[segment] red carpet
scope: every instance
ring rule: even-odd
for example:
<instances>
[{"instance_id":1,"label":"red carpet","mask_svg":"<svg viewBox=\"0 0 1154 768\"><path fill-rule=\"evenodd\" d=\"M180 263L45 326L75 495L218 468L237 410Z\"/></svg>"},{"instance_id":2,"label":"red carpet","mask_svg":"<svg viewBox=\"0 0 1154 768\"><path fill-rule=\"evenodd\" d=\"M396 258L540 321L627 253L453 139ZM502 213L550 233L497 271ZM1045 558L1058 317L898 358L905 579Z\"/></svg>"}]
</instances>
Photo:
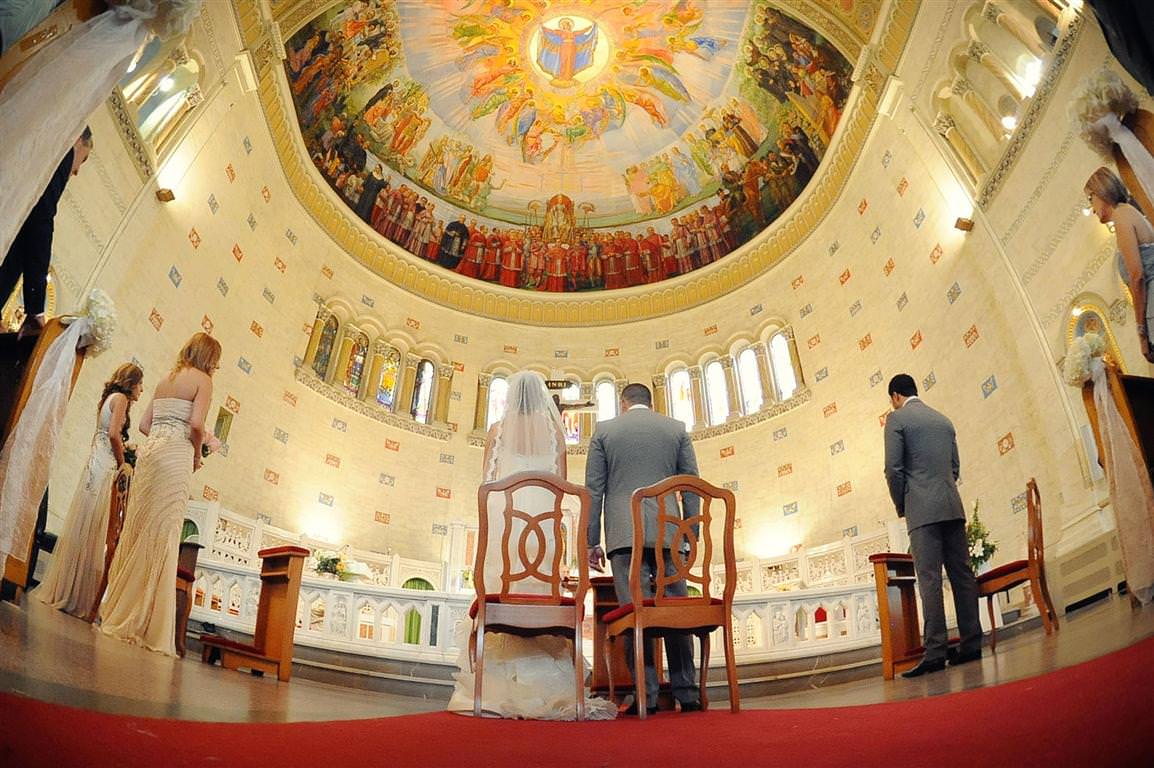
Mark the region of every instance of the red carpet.
<instances>
[{"instance_id":1,"label":"red carpet","mask_svg":"<svg viewBox=\"0 0 1154 768\"><path fill-rule=\"evenodd\" d=\"M572 766L576 767L760 765L789 766L989 766L1154 766L1154 637L1128 648L1084 664L1019 682L906 702L843 708L745 711L734 717L726 709L690 715L662 714L643 723L632 718L606 723L554 723L482 720L440 713L369 720L284 724L209 723L114 716L0 694L0 765L7 766L272 766L351 768L358 766Z\"/></svg>"}]
</instances>

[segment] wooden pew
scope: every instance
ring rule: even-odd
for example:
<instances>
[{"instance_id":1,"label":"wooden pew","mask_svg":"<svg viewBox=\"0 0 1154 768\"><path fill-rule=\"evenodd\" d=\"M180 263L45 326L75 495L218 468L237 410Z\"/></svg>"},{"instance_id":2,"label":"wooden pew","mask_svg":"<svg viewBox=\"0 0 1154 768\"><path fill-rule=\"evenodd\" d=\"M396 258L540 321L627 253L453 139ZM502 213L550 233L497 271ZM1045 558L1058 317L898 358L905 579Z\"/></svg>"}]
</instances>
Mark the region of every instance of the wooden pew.
<instances>
[{"instance_id":1,"label":"wooden pew","mask_svg":"<svg viewBox=\"0 0 1154 768\"><path fill-rule=\"evenodd\" d=\"M218 635L202 635L202 661L212 664L218 659L225 669L249 668L253 674L262 675L267 672L276 672L279 680L287 682L291 676L293 642L303 566L310 550L293 546L283 546L261 550L257 555L262 558L261 579L262 583L253 643L249 645L229 640Z\"/></svg>"},{"instance_id":2,"label":"wooden pew","mask_svg":"<svg viewBox=\"0 0 1154 768\"><path fill-rule=\"evenodd\" d=\"M0 334L0 426L0 446L13 431L30 396L37 371L49 347L66 329L66 323L60 317L49 319L39 335L18 339L15 333ZM28 551L22 559L10 554L4 565L3 582L0 592L4 598L19 603L24 591L29 587L45 527L47 506L42 503ZM74 387L84 360L84 353L78 350L70 385Z\"/></svg>"}]
</instances>

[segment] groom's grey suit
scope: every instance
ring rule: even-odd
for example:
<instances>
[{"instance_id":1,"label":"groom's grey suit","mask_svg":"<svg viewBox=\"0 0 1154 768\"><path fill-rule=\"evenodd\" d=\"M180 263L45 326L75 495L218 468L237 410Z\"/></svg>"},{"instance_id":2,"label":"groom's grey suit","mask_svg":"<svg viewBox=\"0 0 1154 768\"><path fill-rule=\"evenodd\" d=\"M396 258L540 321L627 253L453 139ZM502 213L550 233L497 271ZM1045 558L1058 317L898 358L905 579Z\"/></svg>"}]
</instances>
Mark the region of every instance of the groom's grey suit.
<instances>
[{"instance_id":1,"label":"groom's grey suit","mask_svg":"<svg viewBox=\"0 0 1154 768\"><path fill-rule=\"evenodd\" d=\"M634 491L678 474L698 475L698 469L692 444L682 423L643 406L634 406L615 418L599 423L589 446L585 483L592 499L587 540L591 548L600 545L604 519L606 552L612 565L615 590L620 605L631 603L629 572L632 557L633 529L631 498ZM674 696L682 703L699 702L690 635L674 635L665 637L667 663ZM657 544L656 525L657 506L655 500L644 508L646 548L642 566L642 591L647 598L653 595L651 579L656 566L654 548ZM644 650L647 701L651 706L657 703L658 682L654 665L652 640L647 640ZM690 494L685 497L683 516L689 517L698 513L700 498ZM686 584L682 581L667 588L669 594L686 596ZM632 637L626 636L626 656L632 669ZM677 509L674 499L666 501L666 510ZM667 574L671 565L667 554L665 560ZM671 539L663 537L666 546Z\"/></svg>"},{"instance_id":2,"label":"groom's grey suit","mask_svg":"<svg viewBox=\"0 0 1154 768\"><path fill-rule=\"evenodd\" d=\"M944 565L951 584L961 640L959 652L965 654L980 651L982 632L978 616L978 589L970 564L965 532L965 511L957 488L960 466L955 429L949 419L914 396L888 417L885 428L885 474L898 516L905 518L924 612L924 657L927 661L944 660L947 654L947 633L942 590L942 569Z\"/></svg>"}]
</instances>

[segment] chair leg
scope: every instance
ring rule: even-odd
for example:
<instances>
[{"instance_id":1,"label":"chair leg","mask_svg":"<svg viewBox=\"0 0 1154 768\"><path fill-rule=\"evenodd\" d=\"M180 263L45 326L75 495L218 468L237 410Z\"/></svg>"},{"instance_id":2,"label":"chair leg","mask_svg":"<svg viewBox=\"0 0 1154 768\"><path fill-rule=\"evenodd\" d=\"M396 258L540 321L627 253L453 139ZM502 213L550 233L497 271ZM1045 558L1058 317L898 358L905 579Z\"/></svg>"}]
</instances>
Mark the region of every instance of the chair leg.
<instances>
[{"instance_id":1,"label":"chair leg","mask_svg":"<svg viewBox=\"0 0 1154 768\"><path fill-rule=\"evenodd\" d=\"M575 674L576 708L576 717L578 721L583 721L585 717L584 670L582 651L581 618L579 614L575 620L574 635L574 654L573 658Z\"/></svg>"},{"instance_id":2,"label":"chair leg","mask_svg":"<svg viewBox=\"0 0 1154 768\"><path fill-rule=\"evenodd\" d=\"M707 682L710 651L710 636L708 632L704 632L699 636L701 651L699 681L699 697L703 712L708 710Z\"/></svg>"},{"instance_id":3,"label":"chair leg","mask_svg":"<svg viewBox=\"0 0 1154 768\"><path fill-rule=\"evenodd\" d=\"M643 654L644 650L643 632L639 622L635 624L634 637L634 666L633 673L635 693L635 702L639 718L644 720L647 714L646 687L646 678Z\"/></svg>"},{"instance_id":4,"label":"chair leg","mask_svg":"<svg viewBox=\"0 0 1154 768\"><path fill-rule=\"evenodd\" d=\"M476 657L474 667L474 716L480 718L482 711L483 667L484 639L484 628L483 624L479 624L476 631Z\"/></svg>"},{"instance_id":5,"label":"chair leg","mask_svg":"<svg viewBox=\"0 0 1154 768\"><path fill-rule=\"evenodd\" d=\"M738 687L732 624L728 621L723 627L723 635L725 646L726 671L730 702L731 713L737 713L740 709L740 696Z\"/></svg>"},{"instance_id":6,"label":"chair leg","mask_svg":"<svg viewBox=\"0 0 1154 768\"><path fill-rule=\"evenodd\" d=\"M609 700L617 704L612 661L614 655L616 636L607 633L603 647L603 651L605 667L607 671L609 690Z\"/></svg>"},{"instance_id":7,"label":"chair leg","mask_svg":"<svg viewBox=\"0 0 1154 768\"><path fill-rule=\"evenodd\" d=\"M990 643L991 652L996 652L996 625L993 601L996 596L992 594L987 596L987 607L991 627L990 636L991 634Z\"/></svg>"},{"instance_id":8,"label":"chair leg","mask_svg":"<svg viewBox=\"0 0 1154 768\"><path fill-rule=\"evenodd\" d=\"M1040 585L1037 579L1030 579L1030 588L1033 599L1038 608L1043 624L1046 635L1052 634L1052 620L1050 610L1046 600L1042 596Z\"/></svg>"},{"instance_id":9,"label":"chair leg","mask_svg":"<svg viewBox=\"0 0 1154 768\"><path fill-rule=\"evenodd\" d=\"M1046 579L1044 573L1039 573L1038 581L1043 598L1046 610L1049 612L1054 630L1056 631L1060 629L1059 620L1051 597L1049 593Z\"/></svg>"}]
</instances>

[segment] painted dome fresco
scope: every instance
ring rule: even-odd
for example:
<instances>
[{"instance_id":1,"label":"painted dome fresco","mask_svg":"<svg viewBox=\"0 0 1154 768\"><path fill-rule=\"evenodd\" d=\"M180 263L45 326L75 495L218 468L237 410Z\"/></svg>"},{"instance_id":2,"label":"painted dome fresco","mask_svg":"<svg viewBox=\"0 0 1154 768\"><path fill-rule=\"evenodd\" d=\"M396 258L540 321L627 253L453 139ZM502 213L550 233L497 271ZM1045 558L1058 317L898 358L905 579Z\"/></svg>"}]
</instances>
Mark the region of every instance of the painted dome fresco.
<instances>
[{"instance_id":1,"label":"painted dome fresco","mask_svg":"<svg viewBox=\"0 0 1154 768\"><path fill-rule=\"evenodd\" d=\"M477 280L525 290L566 292L624 288L668 279L712 264L754 237L781 214L814 176L849 97L851 64L815 30L765 1L685 0L358 0L330 8L298 30L287 43L287 75L305 145L318 170L354 213L378 233L415 256Z\"/></svg>"}]
</instances>

